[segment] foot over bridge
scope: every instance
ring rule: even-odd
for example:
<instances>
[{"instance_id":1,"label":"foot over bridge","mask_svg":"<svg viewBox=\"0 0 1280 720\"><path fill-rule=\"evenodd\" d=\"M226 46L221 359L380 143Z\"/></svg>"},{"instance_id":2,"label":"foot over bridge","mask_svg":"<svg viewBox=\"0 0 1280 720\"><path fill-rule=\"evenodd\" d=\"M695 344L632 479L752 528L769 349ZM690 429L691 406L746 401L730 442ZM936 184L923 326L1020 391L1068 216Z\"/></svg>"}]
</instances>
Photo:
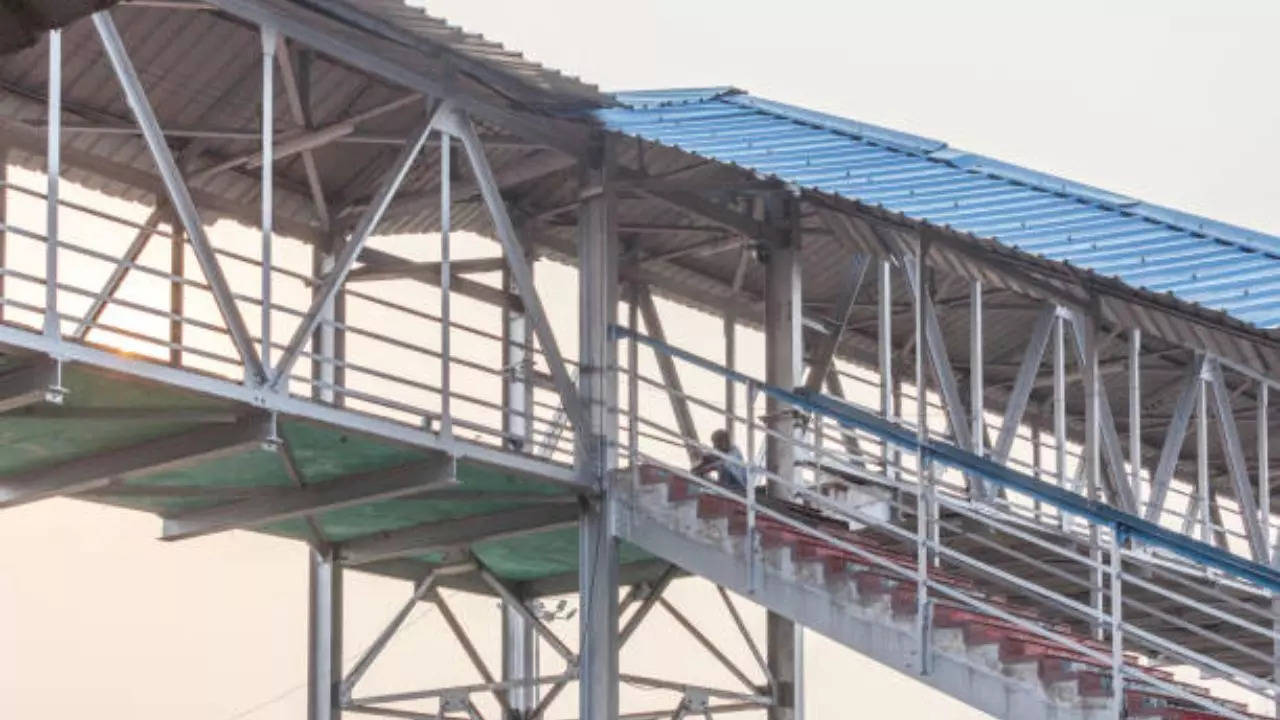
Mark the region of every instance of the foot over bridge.
<instances>
[{"instance_id":1,"label":"foot over bridge","mask_svg":"<svg viewBox=\"0 0 1280 720\"><path fill-rule=\"evenodd\" d=\"M803 626L999 718L1274 718L1278 671L1270 394L1280 367L1280 240L974 155L932 140L768 101L729 87L607 94L394 0L69 3L1 37L0 109L0 509L64 495L157 514L169 543L239 528L310 545L309 718L343 716L543 719L577 690L577 718L801 715ZM435 604L483 683L371 694L361 681L419 603ZM618 653L660 606L740 682L731 689L630 672ZM368 649L344 664L341 590L347 569L408 580L406 603ZM674 577L697 576L742 632L759 667L743 671L663 595ZM489 594L502 602L502 668L491 669L438 589ZM555 635L536 600L576 593L577 646ZM705 459L738 465L751 489L734 492L689 468ZM714 358L681 349L686 324L723 333L724 354ZM620 683L656 690L659 707L620 708ZM742 612L767 612L766 637L752 638ZM762 336L760 358L737 346ZM724 428L728 449L707 439Z\"/></svg>"}]
</instances>

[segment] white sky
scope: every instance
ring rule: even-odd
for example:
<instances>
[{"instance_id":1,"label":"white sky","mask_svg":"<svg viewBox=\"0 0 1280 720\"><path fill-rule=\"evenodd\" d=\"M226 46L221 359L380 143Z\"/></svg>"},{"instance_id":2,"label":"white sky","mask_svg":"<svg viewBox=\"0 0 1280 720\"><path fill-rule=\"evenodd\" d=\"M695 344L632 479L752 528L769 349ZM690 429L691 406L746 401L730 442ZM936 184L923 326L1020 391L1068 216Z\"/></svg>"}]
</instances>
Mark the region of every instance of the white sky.
<instances>
[{"instance_id":1,"label":"white sky","mask_svg":"<svg viewBox=\"0 0 1280 720\"><path fill-rule=\"evenodd\" d=\"M1280 234L1275 172L1280 146L1280 102L1270 83L1280 52L1273 38L1280 6L1269 2L1082 1L1055 5L1027 2L750 2L746 0L665 0L636 3L445 0L428 4L432 12L609 89L733 84L760 95L938 138L959 147L1230 222ZM305 560L301 546L237 532L170 546L156 542L157 519L71 501L53 501L0 513L0 717L229 720L276 720L301 717L305 648ZM815 639L808 662L811 718L846 718L852 702L867 716L931 717L943 720L979 717L970 710ZM429 611L371 680L390 689L462 679L457 653L437 651L440 622ZM402 598L403 584L352 578L348 598L348 651L357 653ZM714 660L672 648L671 633L652 633L627 658L637 664L683 665L692 676L705 675ZM496 614L491 602L458 600L467 624L492 641ZM698 320L667 320L669 334L693 341ZM684 587L675 596L682 606L705 611L696 588ZM724 622L710 611L695 614L709 623ZM746 666L751 662L740 648L732 653Z\"/></svg>"}]
</instances>

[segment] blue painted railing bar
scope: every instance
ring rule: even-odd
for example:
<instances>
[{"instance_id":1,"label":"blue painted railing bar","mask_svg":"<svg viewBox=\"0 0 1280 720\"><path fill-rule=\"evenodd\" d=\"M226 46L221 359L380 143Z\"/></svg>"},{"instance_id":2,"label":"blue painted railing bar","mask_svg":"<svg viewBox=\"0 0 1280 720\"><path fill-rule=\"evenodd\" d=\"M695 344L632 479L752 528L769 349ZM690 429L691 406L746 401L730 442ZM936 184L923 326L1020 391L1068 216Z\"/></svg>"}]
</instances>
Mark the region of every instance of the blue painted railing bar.
<instances>
[{"instance_id":1,"label":"blue painted railing bar","mask_svg":"<svg viewBox=\"0 0 1280 720\"><path fill-rule=\"evenodd\" d=\"M1193 562L1222 572L1270 591L1280 592L1280 572L1271 568L1165 528L1151 522L978 456L949 443L935 440L920 441L914 430L893 423L869 411L831 397L799 390L789 390L768 384L689 352L614 324L611 328L612 339L631 339L652 349L748 386L800 409L823 415L847 428L862 431L909 452L921 451L925 458L1007 488L1016 490L1059 510L1112 529L1121 543L1128 537L1147 545L1164 549Z\"/></svg>"}]
</instances>

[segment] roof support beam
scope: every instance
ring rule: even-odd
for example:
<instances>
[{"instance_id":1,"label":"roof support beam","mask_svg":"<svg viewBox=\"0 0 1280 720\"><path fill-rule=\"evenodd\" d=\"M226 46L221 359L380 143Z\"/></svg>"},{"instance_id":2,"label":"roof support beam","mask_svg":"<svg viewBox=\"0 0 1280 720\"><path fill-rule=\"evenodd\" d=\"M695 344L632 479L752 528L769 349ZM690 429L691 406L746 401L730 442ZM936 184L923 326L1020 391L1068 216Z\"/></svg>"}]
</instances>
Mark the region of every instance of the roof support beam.
<instances>
[{"instance_id":1,"label":"roof support beam","mask_svg":"<svg viewBox=\"0 0 1280 720\"><path fill-rule=\"evenodd\" d=\"M1151 522L1158 522L1163 511L1164 504L1181 451L1192 412L1195 406L1205 360L1203 356L1197 355L1183 384L1167 428L1156 469L1151 479L1151 492L1144 515L1145 519Z\"/></svg>"},{"instance_id":2,"label":"roof support beam","mask_svg":"<svg viewBox=\"0 0 1280 720\"><path fill-rule=\"evenodd\" d=\"M437 127L443 108L438 104L429 111L426 119L410 136L410 141L405 144L396 160L387 171L374 202L370 204L334 262L333 267L313 295L312 303L280 357L277 369L269 382L271 387L278 388L282 379L288 376L303 347L320 323L322 310L330 303L345 280L368 239L376 228L392 198L398 190L429 135Z\"/></svg>"},{"instance_id":3,"label":"roof support beam","mask_svg":"<svg viewBox=\"0 0 1280 720\"><path fill-rule=\"evenodd\" d=\"M443 283L440 263L426 263L416 264L391 254L366 247L358 258L365 265L352 271L348 278L348 283L359 280L390 279L390 275L408 269L409 264L417 266L403 278L438 287ZM501 308L506 308L514 312L523 312L523 303L517 294L471 279L458 276L457 264L461 263L466 266L467 261L450 261L450 292ZM361 271L368 271L356 278L356 274ZM387 275L383 276L383 268L387 268Z\"/></svg>"},{"instance_id":4,"label":"roof support beam","mask_svg":"<svg viewBox=\"0 0 1280 720\"><path fill-rule=\"evenodd\" d=\"M366 32L352 30L349 25L314 11L303 5L282 0L211 0L211 5L255 24L272 26L282 34L325 54L365 71L428 96L452 101L461 109L520 137L537 141L576 156L586 146L587 128L579 124L517 112L497 104L458 91L449 79L433 77L422 71L425 66L420 54Z\"/></svg>"},{"instance_id":5,"label":"roof support beam","mask_svg":"<svg viewBox=\"0 0 1280 720\"><path fill-rule=\"evenodd\" d=\"M836 352L850 318L870 261L869 256L863 253L854 254L844 293L836 303L833 315L833 324L816 349L810 360L810 370L803 386L806 391L815 392L821 388L823 382L834 369L834 360Z\"/></svg>"},{"instance_id":6,"label":"roof support beam","mask_svg":"<svg viewBox=\"0 0 1280 720\"><path fill-rule=\"evenodd\" d=\"M703 454L699 446L696 425L694 421L678 370L672 357L666 353L655 352L654 354L677 424L677 428L684 443L689 457L695 463L702 458ZM642 283L635 283L634 288L637 305L649 335L659 342L666 343L665 331L649 287Z\"/></svg>"},{"instance_id":7,"label":"roof support beam","mask_svg":"<svg viewBox=\"0 0 1280 720\"><path fill-rule=\"evenodd\" d=\"M461 552L478 542L517 537L533 533L576 525L578 510L575 504L561 502L560 504L543 504L503 511L480 516L472 516L420 524L406 528L355 538L342 543L337 548L338 558L345 566L360 565L393 558L439 552Z\"/></svg>"},{"instance_id":8,"label":"roof support beam","mask_svg":"<svg viewBox=\"0 0 1280 720\"><path fill-rule=\"evenodd\" d=\"M643 190L644 195L696 216L730 231L775 246L783 246L790 242L789 230L754 218L736 210L714 202L696 193L685 191L672 191L653 189ZM622 178L633 177L632 173L625 173Z\"/></svg>"},{"instance_id":9,"label":"roof support beam","mask_svg":"<svg viewBox=\"0 0 1280 720\"><path fill-rule=\"evenodd\" d=\"M264 369L214 252L206 234L191 194L175 161L137 74L109 12L104 10L91 16L104 48L161 176L176 214L184 227L230 336L245 366L245 378L257 383L265 380Z\"/></svg>"},{"instance_id":10,"label":"roof support beam","mask_svg":"<svg viewBox=\"0 0 1280 720\"><path fill-rule=\"evenodd\" d=\"M270 435L268 418L255 416L230 425L203 427L181 434L160 438L67 461L45 468L38 468L0 477L0 507L7 507L56 496L72 494L102 488L115 481L141 477L165 471L173 471L223 457L239 454L262 445Z\"/></svg>"},{"instance_id":11,"label":"roof support beam","mask_svg":"<svg viewBox=\"0 0 1280 720\"><path fill-rule=\"evenodd\" d=\"M991 460L1002 464L1007 460L1021 424L1035 379L1042 362L1054 322L1057 316L1056 308L1047 305L1041 310L1034 323L1022 361L1006 406L1001 428L991 452Z\"/></svg>"},{"instance_id":12,"label":"roof support beam","mask_svg":"<svg viewBox=\"0 0 1280 720\"><path fill-rule=\"evenodd\" d=\"M524 310L552 376L560 400L574 428L581 430L586 415L577 391L568 371L537 291L524 247L516 232L480 140L470 119L459 111L450 111L446 118L448 132L461 140L508 263L510 277L524 304ZM584 440L582 431L575 435L580 443Z\"/></svg>"},{"instance_id":13,"label":"roof support beam","mask_svg":"<svg viewBox=\"0 0 1280 720\"><path fill-rule=\"evenodd\" d=\"M165 519L162 540L181 540L233 529L253 528L313 514L452 486L456 484L455 461L450 457L440 453L430 460L386 470L375 470L298 488L289 488L270 495L196 510Z\"/></svg>"},{"instance_id":14,"label":"roof support beam","mask_svg":"<svg viewBox=\"0 0 1280 720\"><path fill-rule=\"evenodd\" d=\"M1209 386L1213 396L1212 409L1217 417L1222 450L1225 456L1229 478L1233 487L1252 557L1256 562L1267 563L1269 555L1268 541L1261 524L1252 484L1250 480L1246 461L1231 402L1231 396L1225 384L1220 366L1216 360L1208 360L1207 366ZM1266 430L1260 427L1260 433Z\"/></svg>"},{"instance_id":15,"label":"roof support beam","mask_svg":"<svg viewBox=\"0 0 1280 720\"><path fill-rule=\"evenodd\" d=\"M1136 490L1129 480L1129 474L1124 463L1124 454L1116 427L1111 405L1105 389L1100 380L1096 380L1098 386L1096 395L1097 401L1096 418L1086 418L1086 423L1095 422L1101 438L1100 450L1108 466L1110 483L1107 489L1118 506L1127 512L1137 512ZM1087 367L1086 337L1084 337L1087 325L1079 314L1072 311L1067 311L1071 323L1077 362L1080 367Z\"/></svg>"},{"instance_id":16,"label":"roof support beam","mask_svg":"<svg viewBox=\"0 0 1280 720\"><path fill-rule=\"evenodd\" d=\"M393 263L384 264L380 263L367 264L352 271L347 282L403 279L434 279L439 282L441 271L441 263L436 261L420 262L405 260L399 260ZM499 272L506 267L506 260L500 257L450 260L450 276L458 274Z\"/></svg>"}]
</instances>

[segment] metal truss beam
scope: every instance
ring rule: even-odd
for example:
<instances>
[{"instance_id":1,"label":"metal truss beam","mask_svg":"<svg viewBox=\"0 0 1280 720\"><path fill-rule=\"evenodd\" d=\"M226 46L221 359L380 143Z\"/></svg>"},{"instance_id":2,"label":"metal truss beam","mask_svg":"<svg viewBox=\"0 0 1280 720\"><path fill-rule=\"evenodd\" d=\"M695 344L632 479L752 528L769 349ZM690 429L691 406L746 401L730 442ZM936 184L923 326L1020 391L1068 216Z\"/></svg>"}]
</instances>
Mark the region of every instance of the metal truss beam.
<instances>
[{"instance_id":1,"label":"metal truss beam","mask_svg":"<svg viewBox=\"0 0 1280 720\"><path fill-rule=\"evenodd\" d=\"M405 279L415 279L439 282L442 263L436 261L420 262L405 260L399 260L393 263L381 263L367 264L352 271L348 277L348 282ZM506 267L506 260L500 257L450 260L450 274L458 275L462 274L500 272Z\"/></svg>"},{"instance_id":2,"label":"metal truss beam","mask_svg":"<svg viewBox=\"0 0 1280 720\"><path fill-rule=\"evenodd\" d=\"M252 528L331 510L430 491L436 488L456 485L455 459L440 453L434 458L422 463L414 463L396 468L361 473L303 487L282 490L265 497L257 497L238 502L195 510L165 519L162 540L181 540L233 529Z\"/></svg>"},{"instance_id":3,"label":"metal truss beam","mask_svg":"<svg viewBox=\"0 0 1280 720\"><path fill-rule=\"evenodd\" d=\"M42 403L61 403L64 392L60 382L61 366L56 360L41 359L33 363L17 368L0 376L0 415Z\"/></svg>"},{"instance_id":4,"label":"metal truss beam","mask_svg":"<svg viewBox=\"0 0 1280 720\"><path fill-rule=\"evenodd\" d=\"M1006 406L1001 428L991 452L991 459L1002 464L1007 460L1022 422L1033 385L1044 357L1050 334L1058 313L1054 307L1046 306L1039 313L1034 324Z\"/></svg>"},{"instance_id":5,"label":"metal truss beam","mask_svg":"<svg viewBox=\"0 0 1280 720\"><path fill-rule=\"evenodd\" d=\"M430 133L436 129L443 110L438 104L429 111L426 120L410 135L395 161L386 172L375 199L366 210L334 262L333 267L315 290L311 304L280 357L277 368L269 384L274 388L279 388L282 379L287 377L306 343L320 322L322 310L331 302L351 271L366 242L378 225L389 203L400 187L412 164L419 154Z\"/></svg>"},{"instance_id":6,"label":"metal truss beam","mask_svg":"<svg viewBox=\"0 0 1280 720\"><path fill-rule=\"evenodd\" d=\"M263 366L207 236L190 192L175 161L133 65L108 11L99 11L91 17L106 53L124 92L126 100L138 123L168 193L169 199L186 232L232 341L245 366L246 378L256 382L266 380Z\"/></svg>"},{"instance_id":7,"label":"metal truss beam","mask_svg":"<svg viewBox=\"0 0 1280 720\"><path fill-rule=\"evenodd\" d=\"M668 354L656 352L654 354L669 399L679 432L691 461L697 462L703 454L699 447L697 430L679 372L672 357ZM666 335L655 303L648 286L642 283L634 283L634 289L637 305L649 335L660 342L666 342Z\"/></svg>"},{"instance_id":8,"label":"metal truss beam","mask_svg":"<svg viewBox=\"0 0 1280 720\"><path fill-rule=\"evenodd\" d=\"M172 471L260 447L269 438L270 424L266 417L255 416L230 425L207 427L70 460L49 467L23 471L0 478L0 507L12 506L60 495L65 495L102 488L116 481L123 481L165 471Z\"/></svg>"},{"instance_id":9,"label":"metal truss beam","mask_svg":"<svg viewBox=\"0 0 1280 720\"><path fill-rule=\"evenodd\" d=\"M1137 512L1136 489L1130 481L1129 474L1125 466L1124 455L1109 399L1101 380L1097 379L1096 405L1093 418L1086 418L1086 431L1091 427L1098 429L1101 443L1098 448L1109 470L1107 490L1116 505L1127 512ZM1088 350L1089 343L1086 335L1089 325L1078 312L1068 311L1073 331L1074 347L1078 365L1083 368L1088 366L1089 355Z\"/></svg>"},{"instance_id":10,"label":"metal truss beam","mask_svg":"<svg viewBox=\"0 0 1280 720\"><path fill-rule=\"evenodd\" d=\"M651 189L643 191L645 195L682 211L699 217L734 233L775 246L781 246L790 242L790 234L788 230L754 218L741 212L716 203L696 193L685 191L670 191ZM623 173L623 180L633 176L633 173Z\"/></svg>"},{"instance_id":11,"label":"metal truss beam","mask_svg":"<svg viewBox=\"0 0 1280 720\"><path fill-rule=\"evenodd\" d=\"M157 208L149 214L103 285L84 314L80 322L72 333L72 337L77 340L83 340L91 328L101 317L111 298L115 296L134 264L145 249L150 239L164 219L165 213L161 208Z\"/></svg>"},{"instance_id":12,"label":"metal truss beam","mask_svg":"<svg viewBox=\"0 0 1280 720\"><path fill-rule=\"evenodd\" d=\"M836 352L849 321L870 262L870 256L860 253L853 256L849 277L844 286L844 293L836 303L832 317L833 322L828 332L822 339L810 359L810 369L803 388L810 392L818 391L833 369Z\"/></svg>"},{"instance_id":13,"label":"metal truss beam","mask_svg":"<svg viewBox=\"0 0 1280 720\"><path fill-rule=\"evenodd\" d=\"M447 118L449 132L461 140L506 258L511 279L524 303L524 309L550 371L562 404L574 427L580 430L576 435L581 443L585 409L573 384L534 283L531 267L526 257L525 249L516 232L480 140L470 119L461 113L451 112Z\"/></svg>"},{"instance_id":14,"label":"metal truss beam","mask_svg":"<svg viewBox=\"0 0 1280 720\"><path fill-rule=\"evenodd\" d=\"M581 124L521 113L457 90L456 82L427 75L421 55L408 48L368 32L352 31L349 25L300 5L282 0L211 0L211 5L256 24L274 27L282 34L317 51L427 96L451 100L460 108L475 116L526 139L533 140L576 156L586 146L587 128Z\"/></svg>"},{"instance_id":15,"label":"metal truss beam","mask_svg":"<svg viewBox=\"0 0 1280 720\"><path fill-rule=\"evenodd\" d=\"M421 524L402 529L378 533L345 541L338 546L338 557L344 565L360 565L385 559L445 551L460 553L476 543L491 540L516 537L575 525L578 511L575 503L574 504L542 505L502 511L480 516L472 516Z\"/></svg>"},{"instance_id":16,"label":"metal truss beam","mask_svg":"<svg viewBox=\"0 0 1280 720\"><path fill-rule=\"evenodd\" d=\"M365 264L348 275L348 283L358 280L392 279L383 273L384 267L388 273L398 273L410 264L418 266L402 277L437 287L442 285L442 272L439 263L427 263L417 264L394 255L366 247L358 259ZM450 292L468 297L487 304L517 312L523 312L523 302L517 294L464 277L459 277L455 267L461 262L466 273L467 261L451 261Z\"/></svg>"},{"instance_id":17,"label":"metal truss beam","mask_svg":"<svg viewBox=\"0 0 1280 720\"><path fill-rule=\"evenodd\" d=\"M1179 458L1189 422L1196 403L1205 361L1203 356L1197 355L1183 384L1168 425L1156 468L1151 478L1151 492L1144 515L1145 519L1150 522L1158 522L1164 508L1164 504Z\"/></svg>"},{"instance_id":18,"label":"metal truss beam","mask_svg":"<svg viewBox=\"0 0 1280 720\"><path fill-rule=\"evenodd\" d=\"M1225 456L1229 478L1233 488L1252 557L1256 562L1267 563L1269 556L1268 540L1261 523L1253 486L1251 482L1245 457L1231 402L1231 395L1226 386L1220 366L1216 360L1209 360L1207 364L1208 380L1213 397L1212 409L1217 418L1222 451ZM1265 432L1265 427L1259 427L1258 432Z\"/></svg>"}]
</instances>

